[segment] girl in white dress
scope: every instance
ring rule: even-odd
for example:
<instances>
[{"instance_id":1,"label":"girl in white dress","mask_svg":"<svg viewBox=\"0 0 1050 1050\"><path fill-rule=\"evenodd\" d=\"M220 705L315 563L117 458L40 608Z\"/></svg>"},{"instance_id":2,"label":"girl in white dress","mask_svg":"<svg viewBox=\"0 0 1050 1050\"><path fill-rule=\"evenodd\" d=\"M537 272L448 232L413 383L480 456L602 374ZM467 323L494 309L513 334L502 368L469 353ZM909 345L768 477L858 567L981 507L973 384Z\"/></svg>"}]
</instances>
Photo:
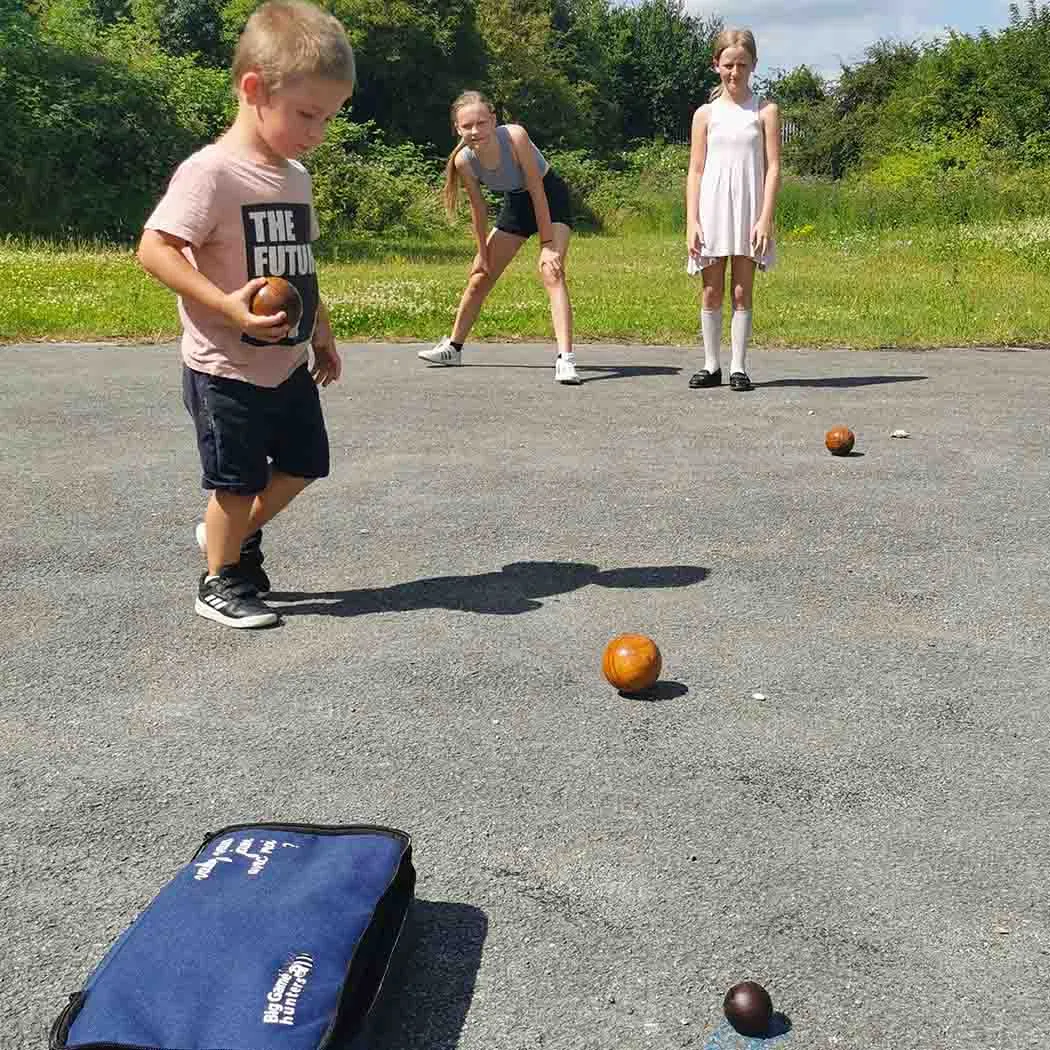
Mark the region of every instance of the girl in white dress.
<instances>
[{"instance_id":1,"label":"girl in white dress","mask_svg":"<svg viewBox=\"0 0 1050 1050\"><path fill-rule=\"evenodd\" d=\"M755 40L750 30L726 30L716 38L713 63L721 81L712 94L712 101L696 110L692 121L690 158L686 194L688 273L703 276L701 323L705 360L703 369L692 376L688 384L694 388L717 386L723 381L719 355L722 327L722 306L728 260L731 278L732 303L730 387L741 392L754 388L744 366L752 324L752 293L755 269L768 270L774 265L773 220L780 179L780 129L778 108L773 102L757 100L751 91L750 79L758 58Z\"/></svg>"}]
</instances>

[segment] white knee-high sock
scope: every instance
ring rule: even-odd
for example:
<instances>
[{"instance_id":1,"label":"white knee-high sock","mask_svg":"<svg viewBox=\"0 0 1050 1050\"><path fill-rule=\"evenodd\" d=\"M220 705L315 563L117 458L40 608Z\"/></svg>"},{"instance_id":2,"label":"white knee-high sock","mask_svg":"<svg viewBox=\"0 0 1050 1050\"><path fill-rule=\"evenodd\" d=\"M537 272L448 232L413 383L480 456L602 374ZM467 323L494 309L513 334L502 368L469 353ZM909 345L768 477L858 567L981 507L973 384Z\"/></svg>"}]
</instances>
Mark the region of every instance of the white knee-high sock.
<instances>
[{"instance_id":1,"label":"white knee-high sock","mask_svg":"<svg viewBox=\"0 0 1050 1050\"><path fill-rule=\"evenodd\" d=\"M705 359L704 368L710 372L716 371L720 366L720 347L722 332L722 307L712 310L701 308L701 328Z\"/></svg>"},{"instance_id":2,"label":"white knee-high sock","mask_svg":"<svg viewBox=\"0 0 1050 1050\"><path fill-rule=\"evenodd\" d=\"M752 310L734 310L731 325L731 372L746 372L745 362L746 354L752 331Z\"/></svg>"}]
</instances>

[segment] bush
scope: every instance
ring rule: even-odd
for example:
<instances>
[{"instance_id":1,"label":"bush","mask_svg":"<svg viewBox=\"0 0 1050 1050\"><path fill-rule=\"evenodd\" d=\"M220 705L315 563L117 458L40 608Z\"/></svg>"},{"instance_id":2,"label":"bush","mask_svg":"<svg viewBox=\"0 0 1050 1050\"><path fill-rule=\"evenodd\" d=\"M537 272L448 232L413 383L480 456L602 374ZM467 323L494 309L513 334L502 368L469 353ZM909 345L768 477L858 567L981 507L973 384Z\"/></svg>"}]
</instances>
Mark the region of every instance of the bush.
<instances>
[{"instance_id":1,"label":"bush","mask_svg":"<svg viewBox=\"0 0 1050 1050\"><path fill-rule=\"evenodd\" d=\"M143 47L133 28L124 23L105 31L70 18L52 27L63 41L48 39L29 19L11 20L0 26L0 125L5 129L0 144L0 196L5 202L0 225L0 233L21 233L65 237L100 237L127 241L135 236L178 162L212 136L225 120L229 102L225 74L196 68L191 60L171 58Z\"/></svg>"},{"instance_id":2,"label":"bush","mask_svg":"<svg viewBox=\"0 0 1050 1050\"><path fill-rule=\"evenodd\" d=\"M684 227L685 206L684 197L689 151L687 146L655 142L638 145L614 158L605 176L587 196L586 205L597 218L602 228L612 231L644 228L670 232Z\"/></svg>"},{"instance_id":3,"label":"bush","mask_svg":"<svg viewBox=\"0 0 1050 1050\"><path fill-rule=\"evenodd\" d=\"M443 221L437 186L440 176L440 165L426 157L420 148L408 143L393 146L386 144L374 123L355 124L342 115L331 121L325 142L309 155L307 165L313 177L315 204L322 233L328 239L340 239L356 232L382 232L393 235L418 234L437 229Z\"/></svg>"}]
</instances>

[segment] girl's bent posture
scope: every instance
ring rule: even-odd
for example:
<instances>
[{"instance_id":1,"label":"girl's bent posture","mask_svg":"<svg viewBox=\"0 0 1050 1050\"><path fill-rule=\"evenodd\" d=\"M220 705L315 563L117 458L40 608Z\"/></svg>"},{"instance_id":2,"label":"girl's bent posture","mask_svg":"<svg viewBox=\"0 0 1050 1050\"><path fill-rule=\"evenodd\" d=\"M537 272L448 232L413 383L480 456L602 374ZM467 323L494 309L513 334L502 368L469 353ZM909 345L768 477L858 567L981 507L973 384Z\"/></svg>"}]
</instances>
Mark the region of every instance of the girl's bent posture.
<instances>
[{"instance_id":1,"label":"girl's bent posture","mask_svg":"<svg viewBox=\"0 0 1050 1050\"><path fill-rule=\"evenodd\" d=\"M572 312L565 280L565 261L572 225L568 188L552 169L520 124L497 125L493 106L479 92L466 91L457 98L451 108L453 127L461 139L446 164L445 206L451 216L455 210L461 181L469 200L477 251L456 315L452 333L433 348L419 352L419 357L434 365L461 365L461 349L484 301L506 267L531 235L539 232L541 244L539 270L550 299L550 307L558 348L555 369L555 381L569 385L579 385L572 344ZM495 230L488 231L487 205L481 191L481 183L504 195Z\"/></svg>"},{"instance_id":2,"label":"girl's bent posture","mask_svg":"<svg viewBox=\"0 0 1050 1050\"><path fill-rule=\"evenodd\" d=\"M749 30L724 30L716 40L713 61L721 82L712 94L712 101L697 110L692 121L690 158L686 194L688 273L701 274L703 282L701 324L705 359L703 369L692 376L688 384L694 388L718 386L723 381L719 355L722 327L722 305L728 261L731 278L733 311L730 387L742 392L753 388L744 363L752 326L752 292L756 268L767 271L774 265L773 220L780 178L780 131L777 105L754 98L749 82L757 61L757 47Z\"/></svg>"}]
</instances>

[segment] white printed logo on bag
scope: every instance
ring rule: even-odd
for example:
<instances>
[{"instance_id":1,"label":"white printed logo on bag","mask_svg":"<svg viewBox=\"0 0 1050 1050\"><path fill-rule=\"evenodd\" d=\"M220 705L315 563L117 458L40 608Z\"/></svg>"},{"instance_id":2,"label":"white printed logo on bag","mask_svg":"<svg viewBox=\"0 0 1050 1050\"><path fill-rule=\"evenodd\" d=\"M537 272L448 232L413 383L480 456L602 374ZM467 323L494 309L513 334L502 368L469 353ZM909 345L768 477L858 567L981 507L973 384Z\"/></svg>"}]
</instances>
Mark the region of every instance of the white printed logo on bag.
<instances>
[{"instance_id":1,"label":"white printed logo on bag","mask_svg":"<svg viewBox=\"0 0 1050 1050\"><path fill-rule=\"evenodd\" d=\"M294 1025L297 1005L315 961L309 954L300 953L279 970L275 983L266 997L267 1002L262 1019L264 1024Z\"/></svg>"},{"instance_id":2,"label":"white printed logo on bag","mask_svg":"<svg viewBox=\"0 0 1050 1050\"><path fill-rule=\"evenodd\" d=\"M235 837L227 837L218 842L206 860L194 863L195 870L194 881L203 881L209 878L216 867L221 863L234 864L238 857L248 861L247 876L254 877L261 873L278 847L296 849L300 848L295 844L271 839L263 840L256 849L252 850L256 839L250 838L241 839L239 843Z\"/></svg>"}]
</instances>

